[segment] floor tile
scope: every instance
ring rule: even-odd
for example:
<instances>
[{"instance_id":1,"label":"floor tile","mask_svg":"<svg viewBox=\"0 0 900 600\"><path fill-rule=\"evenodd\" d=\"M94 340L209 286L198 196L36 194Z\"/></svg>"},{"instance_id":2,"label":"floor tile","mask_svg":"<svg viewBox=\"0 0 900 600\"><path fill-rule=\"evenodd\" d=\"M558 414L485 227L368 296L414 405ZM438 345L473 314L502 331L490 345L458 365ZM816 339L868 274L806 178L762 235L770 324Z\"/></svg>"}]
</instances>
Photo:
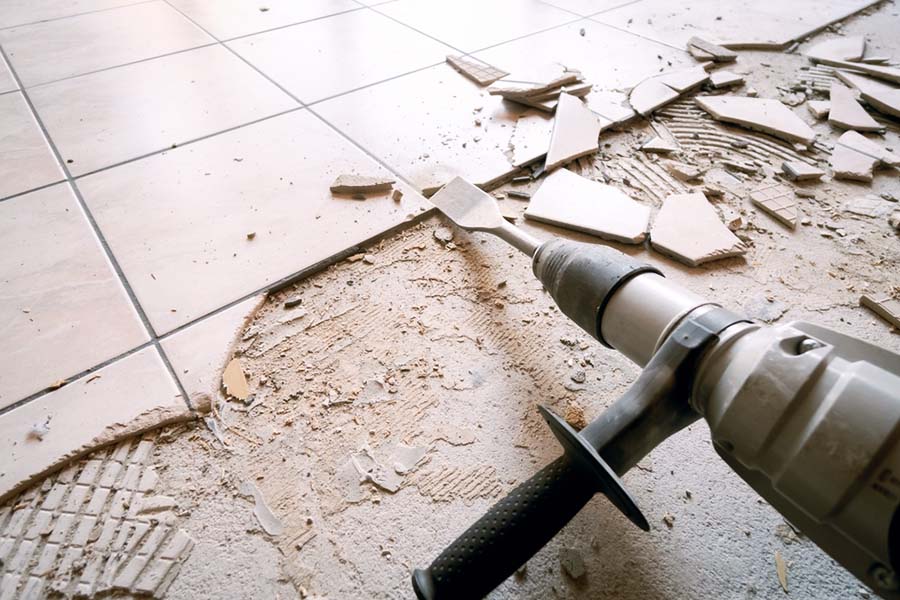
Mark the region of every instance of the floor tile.
<instances>
[{"instance_id":1,"label":"floor tile","mask_svg":"<svg viewBox=\"0 0 900 600\"><path fill-rule=\"evenodd\" d=\"M61 184L0 203L0 328L5 357L0 364L0 408L131 349L147 340L147 334L67 184Z\"/></svg>"},{"instance_id":2,"label":"floor tile","mask_svg":"<svg viewBox=\"0 0 900 600\"><path fill-rule=\"evenodd\" d=\"M64 179L64 175L21 93L15 92L0 96L0 199Z\"/></svg>"},{"instance_id":3,"label":"floor tile","mask_svg":"<svg viewBox=\"0 0 900 600\"><path fill-rule=\"evenodd\" d=\"M3 467L0 471L0 498L5 497L21 485L101 444L147 429L164 420L185 419L191 414L155 348L150 347L124 358L4 414L0 415L0 456L4 456ZM42 438L31 432L45 425Z\"/></svg>"},{"instance_id":4,"label":"floor tile","mask_svg":"<svg viewBox=\"0 0 900 600\"><path fill-rule=\"evenodd\" d=\"M157 332L165 333L245 295L320 262L399 223L424 206L424 199L407 189L400 203L392 200L389 192L360 201L332 197L328 186L339 173L385 174L382 168L307 111L298 111L80 179L78 185Z\"/></svg>"},{"instance_id":5,"label":"floor tile","mask_svg":"<svg viewBox=\"0 0 900 600\"><path fill-rule=\"evenodd\" d=\"M477 53L476 57L512 73L524 70L531 65L543 62L557 62L579 70L594 87L588 99L594 96L607 95L611 92L632 87L644 79L663 70L672 70L696 65L696 61L685 52L596 23L584 21L534 35L524 39L511 42Z\"/></svg>"},{"instance_id":6,"label":"floor tile","mask_svg":"<svg viewBox=\"0 0 900 600\"><path fill-rule=\"evenodd\" d=\"M512 103L504 103L499 96L492 96L445 63L434 67L317 104L314 110L414 183L419 189L424 190L445 184L458 175L474 183L490 182L514 170L507 154L517 117L527 109Z\"/></svg>"},{"instance_id":7,"label":"floor tile","mask_svg":"<svg viewBox=\"0 0 900 600\"><path fill-rule=\"evenodd\" d=\"M454 50L373 11L363 10L335 16L238 40L228 45L302 100L309 103L442 61ZM306 57L302 65L297 63L297 56Z\"/></svg>"},{"instance_id":8,"label":"floor tile","mask_svg":"<svg viewBox=\"0 0 900 600\"><path fill-rule=\"evenodd\" d=\"M790 3L760 2L745 0L724 3L717 0L695 0L689 4L673 3L666 0L642 0L642 1L600 14L594 19L683 49L689 38L696 35L712 41L760 41L787 42L852 11L870 4L871 0L836 0L824 3L819 0L798 0Z\"/></svg>"},{"instance_id":9,"label":"floor tile","mask_svg":"<svg viewBox=\"0 0 900 600\"><path fill-rule=\"evenodd\" d=\"M458 0L454 3L440 0L398 0L376 8L377 10L465 52L470 52L558 25L577 18L570 13L536 0L494 0L487 2L480 0Z\"/></svg>"},{"instance_id":10,"label":"floor tile","mask_svg":"<svg viewBox=\"0 0 900 600\"><path fill-rule=\"evenodd\" d=\"M78 175L233 127L297 107L296 102L222 46L212 46L33 88L30 93L36 109L72 174Z\"/></svg>"},{"instance_id":11,"label":"floor tile","mask_svg":"<svg viewBox=\"0 0 900 600\"><path fill-rule=\"evenodd\" d=\"M5 61L1 55L0 58L0 93L2 93L18 89L18 87Z\"/></svg>"},{"instance_id":12,"label":"floor tile","mask_svg":"<svg viewBox=\"0 0 900 600\"><path fill-rule=\"evenodd\" d=\"M267 0L264 4L249 2L242 0L219 0L212 2L205 0L172 0L172 4L217 38L223 40L284 26L360 8L360 4L352 0L305 0L301 2L294 0Z\"/></svg>"},{"instance_id":13,"label":"floor tile","mask_svg":"<svg viewBox=\"0 0 900 600\"><path fill-rule=\"evenodd\" d=\"M242 332L246 323L265 299L265 294L255 296L219 313L192 325L161 341L161 345L188 395L207 394L213 396L220 386L222 370L231 357L231 351L237 336Z\"/></svg>"},{"instance_id":14,"label":"floor tile","mask_svg":"<svg viewBox=\"0 0 900 600\"><path fill-rule=\"evenodd\" d=\"M0 41L25 87L31 86L211 43L212 39L166 3L156 1L0 31Z\"/></svg>"},{"instance_id":15,"label":"floor tile","mask_svg":"<svg viewBox=\"0 0 900 600\"><path fill-rule=\"evenodd\" d=\"M640 0L542 0L546 3L564 9L582 16L588 16Z\"/></svg>"},{"instance_id":16,"label":"floor tile","mask_svg":"<svg viewBox=\"0 0 900 600\"><path fill-rule=\"evenodd\" d=\"M0 28L4 28L53 19L57 19L94 11L135 4L143 0L4 0L3 9L0 13Z\"/></svg>"}]
</instances>

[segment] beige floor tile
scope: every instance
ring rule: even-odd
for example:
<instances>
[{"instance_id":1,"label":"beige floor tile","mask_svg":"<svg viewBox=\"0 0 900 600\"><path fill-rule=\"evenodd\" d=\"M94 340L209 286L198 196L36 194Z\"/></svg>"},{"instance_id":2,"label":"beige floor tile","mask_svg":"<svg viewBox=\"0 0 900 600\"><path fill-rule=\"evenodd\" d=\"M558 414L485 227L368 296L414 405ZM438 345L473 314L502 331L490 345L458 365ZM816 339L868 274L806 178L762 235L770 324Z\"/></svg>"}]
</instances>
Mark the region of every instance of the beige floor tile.
<instances>
[{"instance_id":1,"label":"beige floor tile","mask_svg":"<svg viewBox=\"0 0 900 600\"><path fill-rule=\"evenodd\" d=\"M405 220L424 205L424 199L407 189L400 203L392 201L389 192L360 201L332 197L328 186L339 173L385 174L381 167L308 112L298 111L81 179L78 185L155 328L161 334L202 316L223 305L293 273L308 268Z\"/></svg>"},{"instance_id":2,"label":"beige floor tile","mask_svg":"<svg viewBox=\"0 0 900 600\"><path fill-rule=\"evenodd\" d=\"M0 31L0 41L23 83L27 87L194 47L214 41L182 15L162 1L155 1L63 19L14 28Z\"/></svg>"},{"instance_id":3,"label":"beige floor tile","mask_svg":"<svg viewBox=\"0 0 900 600\"><path fill-rule=\"evenodd\" d=\"M442 61L452 49L371 10L361 10L339 15L238 40L229 44L235 50L302 100L309 103ZM301 66L294 57L307 57Z\"/></svg>"},{"instance_id":4,"label":"beige floor tile","mask_svg":"<svg viewBox=\"0 0 900 600\"><path fill-rule=\"evenodd\" d=\"M492 96L445 63L434 67L317 104L314 109L326 119L383 160L422 190L445 184L458 175L474 183L487 183L514 170L507 154L518 116L528 109L504 101L498 96Z\"/></svg>"},{"instance_id":5,"label":"beige floor tile","mask_svg":"<svg viewBox=\"0 0 900 600\"><path fill-rule=\"evenodd\" d=\"M595 19L643 36L684 48L688 39L695 35L710 41L761 41L786 42L869 4L872 0L836 0L825 2L818 0L798 0L787 3L740 0L729 2L717 0L695 0L689 4L675 3L668 0L644 0L597 15Z\"/></svg>"},{"instance_id":6,"label":"beige floor tile","mask_svg":"<svg viewBox=\"0 0 900 600\"><path fill-rule=\"evenodd\" d=\"M31 98L47 129L72 173L78 175L232 127L240 125L296 107L296 102L222 46L211 46L42 86L31 90Z\"/></svg>"},{"instance_id":7,"label":"beige floor tile","mask_svg":"<svg viewBox=\"0 0 900 600\"><path fill-rule=\"evenodd\" d=\"M634 2L636 0L543 0L548 4L570 11L582 16L588 16Z\"/></svg>"},{"instance_id":8,"label":"beige floor tile","mask_svg":"<svg viewBox=\"0 0 900 600\"><path fill-rule=\"evenodd\" d=\"M458 0L454 2L445 2L441 0L398 0L379 7L376 9L465 52L470 52L558 25L578 18L570 13L536 0Z\"/></svg>"},{"instance_id":9,"label":"beige floor tile","mask_svg":"<svg viewBox=\"0 0 900 600\"><path fill-rule=\"evenodd\" d=\"M0 199L63 179L63 174L44 137L21 93L16 92L0 95Z\"/></svg>"},{"instance_id":10,"label":"beige floor tile","mask_svg":"<svg viewBox=\"0 0 900 600\"><path fill-rule=\"evenodd\" d=\"M265 298L265 295L258 295L190 326L161 341L162 347L187 393L191 396L198 394L209 394L213 396L220 386L222 369L230 358L232 347L237 337Z\"/></svg>"},{"instance_id":11,"label":"beige floor tile","mask_svg":"<svg viewBox=\"0 0 900 600\"><path fill-rule=\"evenodd\" d=\"M150 347L124 358L0 416L0 456L4 457L0 477L0 498L4 498L27 482L105 442L109 442L140 431L166 420L182 420L190 416L185 403L154 347Z\"/></svg>"},{"instance_id":12,"label":"beige floor tile","mask_svg":"<svg viewBox=\"0 0 900 600\"><path fill-rule=\"evenodd\" d=\"M18 89L18 87L4 59L0 55L0 93L2 93Z\"/></svg>"},{"instance_id":13,"label":"beige floor tile","mask_svg":"<svg viewBox=\"0 0 900 600\"><path fill-rule=\"evenodd\" d=\"M172 4L220 40L224 40L322 17L360 8L359 4L351 0L268 0L263 3L248 2L244 0L217 0L213 3L206 0L172 0Z\"/></svg>"},{"instance_id":14,"label":"beige floor tile","mask_svg":"<svg viewBox=\"0 0 900 600\"><path fill-rule=\"evenodd\" d=\"M4 354L0 367L0 408L137 346L147 340L147 334L68 186L61 184L0 203L0 317Z\"/></svg>"},{"instance_id":15,"label":"beige floor tile","mask_svg":"<svg viewBox=\"0 0 900 600\"><path fill-rule=\"evenodd\" d=\"M53 19L57 19L89 12L134 4L143 0L5 0L0 15L0 28L4 28Z\"/></svg>"}]
</instances>

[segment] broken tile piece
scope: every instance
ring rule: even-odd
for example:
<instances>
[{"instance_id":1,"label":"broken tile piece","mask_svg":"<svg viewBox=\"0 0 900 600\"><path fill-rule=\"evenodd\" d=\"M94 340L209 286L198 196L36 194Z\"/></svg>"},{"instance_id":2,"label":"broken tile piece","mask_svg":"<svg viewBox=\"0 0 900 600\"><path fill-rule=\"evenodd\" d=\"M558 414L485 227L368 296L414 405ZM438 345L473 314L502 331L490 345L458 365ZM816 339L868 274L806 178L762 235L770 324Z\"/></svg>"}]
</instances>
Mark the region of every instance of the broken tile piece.
<instances>
[{"instance_id":1,"label":"broken tile piece","mask_svg":"<svg viewBox=\"0 0 900 600\"><path fill-rule=\"evenodd\" d=\"M666 161L665 166L666 170L677 179L684 182L690 182L700 180L703 174L703 170L695 166L673 161Z\"/></svg>"},{"instance_id":2,"label":"broken tile piece","mask_svg":"<svg viewBox=\"0 0 900 600\"><path fill-rule=\"evenodd\" d=\"M512 151L511 163L518 167L524 166L541 158L546 155L550 142L553 130L553 118L535 111L529 110L519 117L509 143Z\"/></svg>"},{"instance_id":3,"label":"broken tile piece","mask_svg":"<svg viewBox=\"0 0 900 600\"><path fill-rule=\"evenodd\" d=\"M879 79L896 83L900 83L900 69L892 67L879 65L828 59L817 59L816 62L829 66L858 71Z\"/></svg>"},{"instance_id":4,"label":"broken tile piece","mask_svg":"<svg viewBox=\"0 0 900 600\"><path fill-rule=\"evenodd\" d=\"M633 88L629 96L629 101L633 109L640 114L644 116L648 115L658 108L678 98L680 94L676 91L655 78L651 78L643 81Z\"/></svg>"},{"instance_id":5,"label":"broken tile piece","mask_svg":"<svg viewBox=\"0 0 900 600\"><path fill-rule=\"evenodd\" d=\"M687 43L687 50L692 51L692 48L697 49L710 56L714 62L734 62L737 58L737 54L733 51L716 44L709 42L698 37L691 37Z\"/></svg>"},{"instance_id":6,"label":"broken tile piece","mask_svg":"<svg viewBox=\"0 0 900 600\"><path fill-rule=\"evenodd\" d=\"M715 118L719 120L740 125L755 130L761 131L790 142L798 142L809 145L813 142L815 135L811 128L788 108L777 100L771 99L725 96L700 96L695 98L696 103Z\"/></svg>"},{"instance_id":7,"label":"broken tile piece","mask_svg":"<svg viewBox=\"0 0 900 600\"><path fill-rule=\"evenodd\" d=\"M782 170L791 180L798 181L820 180L825 172L818 168L801 161L786 161L782 163Z\"/></svg>"},{"instance_id":8,"label":"broken tile piece","mask_svg":"<svg viewBox=\"0 0 900 600\"><path fill-rule=\"evenodd\" d=\"M222 387L227 394L240 401L246 401L250 394L249 386L239 358L235 357L230 360L222 374Z\"/></svg>"},{"instance_id":9,"label":"broken tile piece","mask_svg":"<svg viewBox=\"0 0 900 600\"><path fill-rule=\"evenodd\" d=\"M793 189L776 182L769 181L750 192L750 199L753 204L760 208L791 229L795 229L797 224L797 207Z\"/></svg>"},{"instance_id":10,"label":"broken tile piece","mask_svg":"<svg viewBox=\"0 0 900 600\"><path fill-rule=\"evenodd\" d=\"M525 213L526 218L590 234L605 239L627 243L641 243L645 238L650 215L650 209L632 199L617 188L582 177L566 169L559 169L547 177L532 198Z\"/></svg>"},{"instance_id":11,"label":"broken tile piece","mask_svg":"<svg viewBox=\"0 0 900 600\"><path fill-rule=\"evenodd\" d=\"M527 71L514 73L508 75L495 82L488 87L488 93L492 95L500 95L506 98L513 99L517 97L531 97L560 86L576 83L582 81L582 76L580 72L557 63L550 63L536 66Z\"/></svg>"},{"instance_id":12,"label":"broken tile piece","mask_svg":"<svg viewBox=\"0 0 900 600\"><path fill-rule=\"evenodd\" d=\"M814 62L825 60L854 61L858 61L864 57L866 43L864 36L847 36L824 41L817 44L805 52L806 56Z\"/></svg>"},{"instance_id":13,"label":"broken tile piece","mask_svg":"<svg viewBox=\"0 0 900 600\"><path fill-rule=\"evenodd\" d=\"M874 218L887 216L891 211L893 205L874 195L866 195L868 196L854 198L844 203L843 208L844 211L852 214Z\"/></svg>"},{"instance_id":14,"label":"broken tile piece","mask_svg":"<svg viewBox=\"0 0 900 600\"><path fill-rule=\"evenodd\" d=\"M599 117L594 113L579 99L568 94L561 94L545 163L545 170L549 171L579 157L594 153L598 150L598 141L601 125Z\"/></svg>"},{"instance_id":15,"label":"broken tile piece","mask_svg":"<svg viewBox=\"0 0 900 600\"><path fill-rule=\"evenodd\" d=\"M567 575L573 579L579 579L585 575L586 571L583 557L581 553L575 549L569 548L560 548L559 553L560 564Z\"/></svg>"},{"instance_id":16,"label":"broken tile piece","mask_svg":"<svg viewBox=\"0 0 900 600\"><path fill-rule=\"evenodd\" d=\"M835 179L844 179L872 182L874 168L880 164L891 166L900 166L900 157L885 150L877 144L854 131L847 131L838 139L831 156L831 164Z\"/></svg>"},{"instance_id":17,"label":"broken tile piece","mask_svg":"<svg viewBox=\"0 0 900 600\"><path fill-rule=\"evenodd\" d=\"M870 310L891 325L896 329L900 329L900 299L888 295L876 296L865 294L859 300L860 305Z\"/></svg>"},{"instance_id":18,"label":"broken tile piece","mask_svg":"<svg viewBox=\"0 0 900 600\"><path fill-rule=\"evenodd\" d=\"M676 140L667 140L662 137L657 135L652 137L641 145L640 150L646 152L650 153L667 154L679 151L680 147Z\"/></svg>"},{"instance_id":19,"label":"broken tile piece","mask_svg":"<svg viewBox=\"0 0 900 600\"><path fill-rule=\"evenodd\" d=\"M858 90L861 98L872 107L881 113L895 117L900 118L900 89L872 78L857 74L838 70L836 74L838 78L848 85Z\"/></svg>"},{"instance_id":20,"label":"broken tile piece","mask_svg":"<svg viewBox=\"0 0 900 600\"><path fill-rule=\"evenodd\" d=\"M725 70L718 70L720 71L715 71L710 74L710 82L714 88L718 89L743 84L744 80L741 75Z\"/></svg>"},{"instance_id":21,"label":"broken tile piece","mask_svg":"<svg viewBox=\"0 0 900 600\"><path fill-rule=\"evenodd\" d=\"M746 252L744 245L720 220L715 210L703 193L694 193L671 195L665 201L650 230L650 239L652 247L659 252L669 255L690 266L697 266L704 263L724 258L742 255Z\"/></svg>"},{"instance_id":22,"label":"broken tile piece","mask_svg":"<svg viewBox=\"0 0 900 600\"><path fill-rule=\"evenodd\" d=\"M806 106L810 113L817 119L822 119L827 117L829 113L831 105L829 101L817 100L812 100L807 102Z\"/></svg>"},{"instance_id":23,"label":"broken tile piece","mask_svg":"<svg viewBox=\"0 0 900 600\"><path fill-rule=\"evenodd\" d=\"M873 119L856 100L851 90L840 83L833 82L830 89L830 110L828 118L829 123L842 129L860 131L880 131L884 129L882 125Z\"/></svg>"},{"instance_id":24,"label":"broken tile piece","mask_svg":"<svg viewBox=\"0 0 900 600\"><path fill-rule=\"evenodd\" d=\"M385 192L390 190L395 182L395 180L384 177L367 176L348 174L340 174L330 186L331 193L344 194L364 194Z\"/></svg>"},{"instance_id":25,"label":"broken tile piece","mask_svg":"<svg viewBox=\"0 0 900 600\"><path fill-rule=\"evenodd\" d=\"M253 497L254 501L254 508L253 512L257 521L266 533L272 536L277 536L284 532L284 525L274 514L266 503L263 494L252 481L244 481L240 487L241 494Z\"/></svg>"},{"instance_id":26,"label":"broken tile piece","mask_svg":"<svg viewBox=\"0 0 900 600\"><path fill-rule=\"evenodd\" d=\"M663 73L654 78L676 91L680 93L684 93L699 86L704 83L709 79L709 73L701 66L689 68Z\"/></svg>"},{"instance_id":27,"label":"broken tile piece","mask_svg":"<svg viewBox=\"0 0 900 600\"><path fill-rule=\"evenodd\" d=\"M463 75L482 86L486 86L510 74L487 64L468 57L458 56L446 56L446 62Z\"/></svg>"}]
</instances>

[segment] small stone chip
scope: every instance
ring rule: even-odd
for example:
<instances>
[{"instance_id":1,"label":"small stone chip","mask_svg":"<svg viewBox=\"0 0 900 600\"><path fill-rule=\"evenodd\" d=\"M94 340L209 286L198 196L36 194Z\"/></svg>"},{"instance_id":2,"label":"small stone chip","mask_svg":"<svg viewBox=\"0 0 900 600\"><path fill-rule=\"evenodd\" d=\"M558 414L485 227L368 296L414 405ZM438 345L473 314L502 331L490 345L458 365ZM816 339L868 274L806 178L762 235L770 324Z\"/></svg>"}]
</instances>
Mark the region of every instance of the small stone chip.
<instances>
[{"instance_id":1,"label":"small stone chip","mask_svg":"<svg viewBox=\"0 0 900 600\"><path fill-rule=\"evenodd\" d=\"M560 563L565 573L570 577L574 579L578 579L584 576L586 571L583 557L579 551L571 548L560 548L559 555Z\"/></svg>"}]
</instances>

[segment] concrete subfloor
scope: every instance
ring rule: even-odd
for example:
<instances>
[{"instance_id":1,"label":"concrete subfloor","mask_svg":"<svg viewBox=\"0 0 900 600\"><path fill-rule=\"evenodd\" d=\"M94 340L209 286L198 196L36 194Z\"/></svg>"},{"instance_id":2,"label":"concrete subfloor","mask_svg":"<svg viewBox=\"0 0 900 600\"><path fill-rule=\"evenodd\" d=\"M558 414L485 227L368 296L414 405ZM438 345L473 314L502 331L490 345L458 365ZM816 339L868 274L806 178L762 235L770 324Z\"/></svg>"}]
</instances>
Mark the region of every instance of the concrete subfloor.
<instances>
[{"instance_id":1,"label":"concrete subfloor","mask_svg":"<svg viewBox=\"0 0 900 600\"><path fill-rule=\"evenodd\" d=\"M531 275L527 260L497 240L453 230L453 248L435 238L434 231L450 226L436 215L365 250L371 258L340 263L270 297L237 343L254 395L250 407L232 401L219 404L222 441L202 425L179 425L158 436L148 461L158 472L157 492L173 498L172 522L192 537L195 545L166 593L166 598L410 598L409 570L426 564L497 499L557 455L559 447L534 410L539 402L561 412L581 406L589 421L627 389L639 370L624 358L599 346L558 313ZM623 479L652 524L651 533L639 532L601 498L595 498L526 568L495 591L491 598L772 598L784 595L775 573L775 551L788 561L788 598L867 598L873 595L811 543L797 534L714 454L705 425L697 423L659 447ZM728 190L715 206L743 213L749 224L737 232L751 244L747 256L691 269L642 247L614 246L660 267L673 280L728 307L760 314L758 306L782 305L779 324L800 318L832 327L900 352L900 336L856 303L861 292L900 286L900 248L885 219L851 216L840 209L848 199L867 194L900 195L896 171L877 174L873 185L827 182L813 187L817 198L803 202L801 211L811 222L791 232L751 207L745 193L756 181L752 177L721 184L722 173L712 166L706 182ZM581 172L604 177L658 210L658 191L640 182L636 148L651 130L641 121L621 132L604 134L599 157ZM790 87L808 62L799 54L741 52L740 70L761 97L779 97L779 87ZM848 20L841 29L844 34L866 34L878 52L900 56L900 16L891 2L867 15ZM381 486L355 485L349 461L367 461L364 450L390 470L399 444L424 450L423 460L408 473ZM263 531L241 486L249 480L257 486L285 530L275 537ZM559 549L572 548L584 557L588 574L574 581L560 571ZM556 234L585 241L597 240L518 219L520 224L542 239ZM675 132L681 104L659 114L656 120ZM687 159L710 168L702 148L685 145ZM897 122L887 122L886 146L900 149ZM825 142L837 137L826 123L815 125ZM525 202L502 200L509 212L522 214ZM283 301L303 297L301 306L286 311Z\"/></svg>"}]
</instances>

